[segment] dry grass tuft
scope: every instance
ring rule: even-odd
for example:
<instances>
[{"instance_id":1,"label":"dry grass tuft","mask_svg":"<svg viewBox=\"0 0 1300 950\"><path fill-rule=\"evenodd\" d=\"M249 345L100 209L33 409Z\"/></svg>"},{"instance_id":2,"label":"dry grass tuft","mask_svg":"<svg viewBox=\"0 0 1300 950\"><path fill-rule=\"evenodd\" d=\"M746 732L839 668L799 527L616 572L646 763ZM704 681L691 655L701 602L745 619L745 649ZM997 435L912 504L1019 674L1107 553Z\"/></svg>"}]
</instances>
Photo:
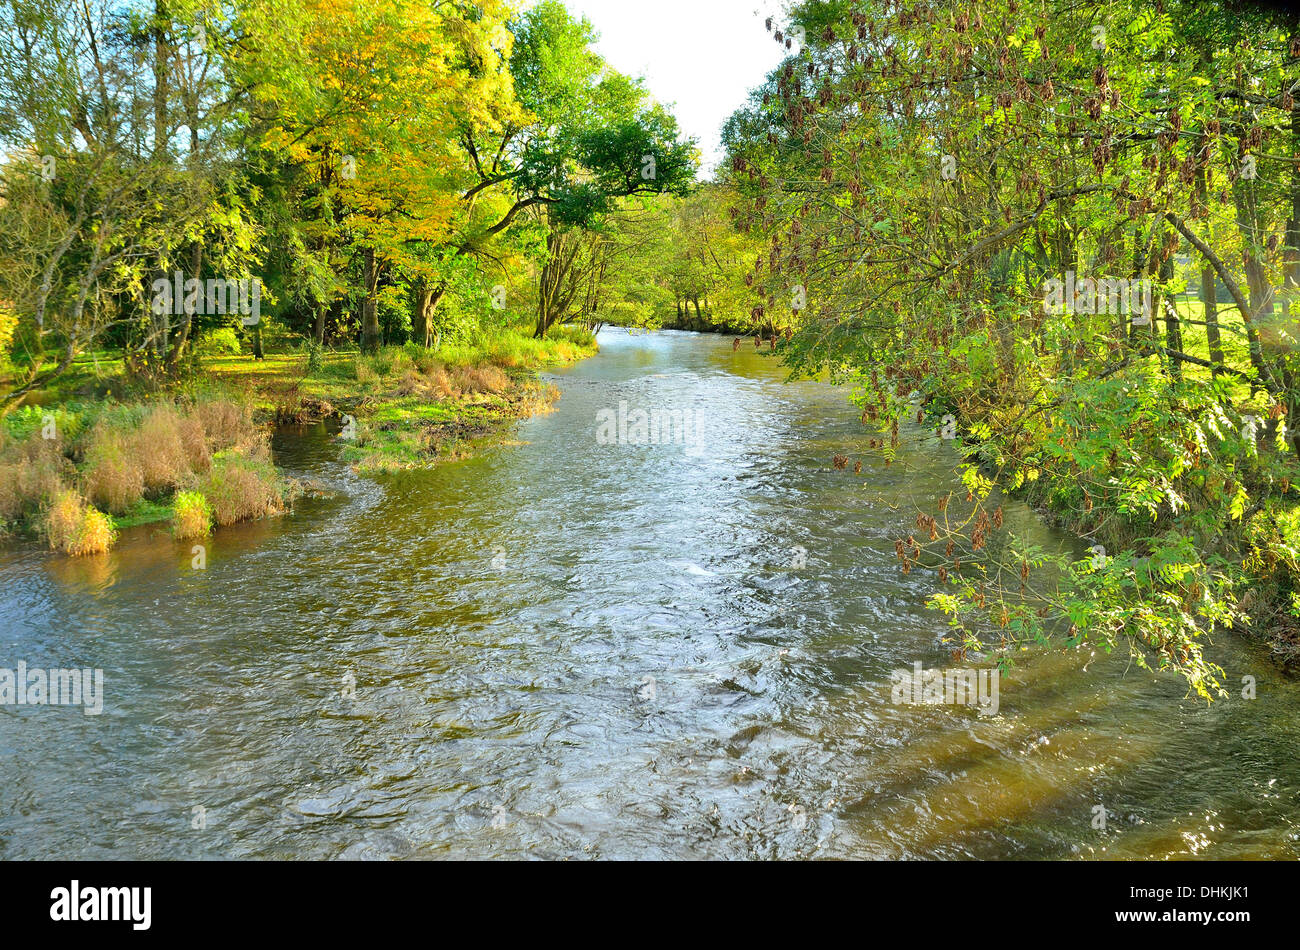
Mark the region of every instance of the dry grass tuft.
<instances>
[{"instance_id":1,"label":"dry grass tuft","mask_svg":"<svg viewBox=\"0 0 1300 950\"><path fill-rule=\"evenodd\" d=\"M248 456L225 455L215 458L211 469L202 483L202 492L210 506L212 515L217 525L223 526L276 514L283 510L283 500L280 492L278 476L268 457L264 455Z\"/></svg>"},{"instance_id":2,"label":"dry grass tuft","mask_svg":"<svg viewBox=\"0 0 1300 950\"><path fill-rule=\"evenodd\" d=\"M478 366L465 366L455 370L454 375L459 388L464 392L500 394L509 388L510 380L504 371L491 363Z\"/></svg>"},{"instance_id":3,"label":"dry grass tuft","mask_svg":"<svg viewBox=\"0 0 1300 950\"><path fill-rule=\"evenodd\" d=\"M220 451L244 441L254 429L251 407L247 405L240 405L226 399L218 399L198 404L196 412L202 424L204 432L213 451Z\"/></svg>"},{"instance_id":4,"label":"dry grass tuft","mask_svg":"<svg viewBox=\"0 0 1300 950\"><path fill-rule=\"evenodd\" d=\"M64 474L72 467L63 459L57 442L44 440L36 433L26 441L7 441L0 453L0 522L14 521L24 514L50 504L64 488Z\"/></svg>"},{"instance_id":5,"label":"dry grass tuft","mask_svg":"<svg viewBox=\"0 0 1300 950\"><path fill-rule=\"evenodd\" d=\"M128 439L120 432L101 423L93 430L87 451L84 472L86 492L92 502L115 514L124 513L142 499L145 485L142 466L134 451L134 439Z\"/></svg>"},{"instance_id":6,"label":"dry grass tuft","mask_svg":"<svg viewBox=\"0 0 1300 950\"><path fill-rule=\"evenodd\" d=\"M189 455L181 435L181 418L171 405L159 404L149 409L133 438L135 456L140 466L145 490L151 492L173 489L180 485L190 473Z\"/></svg>"},{"instance_id":7,"label":"dry grass tuft","mask_svg":"<svg viewBox=\"0 0 1300 950\"><path fill-rule=\"evenodd\" d=\"M46 514L44 527L46 535L52 548L59 549L70 555L77 556L107 552L116 539L116 533L110 520L105 514L86 504L76 492L66 489L58 495Z\"/></svg>"},{"instance_id":8,"label":"dry grass tuft","mask_svg":"<svg viewBox=\"0 0 1300 950\"><path fill-rule=\"evenodd\" d=\"M454 399L460 397L460 391L453 380L443 368L439 367L431 375L430 383L432 390L444 399Z\"/></svg>"},{"instance_id":9,"label":"dry grass tuft","mask_svg":"<svg viewBox=\"0 0 1300 950\"><path fill-rule=\"evenodd\" d=\"M201 419L195 413L180 418L178 425L178 434L183 447L188 465L191 471L201 474L208 471L211 465L211 456Z\"/></svg>"}]
</instances>

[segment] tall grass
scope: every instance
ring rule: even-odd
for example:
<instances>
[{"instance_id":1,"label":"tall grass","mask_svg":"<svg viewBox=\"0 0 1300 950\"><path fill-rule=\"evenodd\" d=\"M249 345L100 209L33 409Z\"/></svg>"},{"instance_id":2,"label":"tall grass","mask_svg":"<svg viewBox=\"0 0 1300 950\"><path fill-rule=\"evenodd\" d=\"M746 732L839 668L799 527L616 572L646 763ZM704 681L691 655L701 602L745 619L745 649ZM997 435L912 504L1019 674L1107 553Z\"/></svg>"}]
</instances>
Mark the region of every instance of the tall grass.
<instances>
[{"instance_id":1,"label":"tall grass","mask_svg":"<svg viewBox=\"0 0 1300 950\"><path fill-rule=\"evenodd\" d=\"M58 494L45 514L45 533L52 548L59 549L72 556L102 553L110 549L116 538L116 532L110 520L105 514L90 506L73 490L64 490Z\"/></svg>"},{"instance_id":2,"label":"tall grass","mask_svg":"<svg viewBox=\"0 0 1300 950\"><path fill-rule=\"evenodd\" d=\"M210 506L211 515L216 524L222 526L265 517L283 511L283 500L279 476L268 454L240 455L223 453L214 458L212 468L201 483L202 493Z\"/></svg>"},{"instance_id":3,"label":"tall grass","mask_svg":"<svg viewBox=\"0 0 1300 950\"><path fill-rule=\"evenodd\" d=\"M284 507L280 478L270 460L266 434L254 423L250 404L207 392L201 398L140 404L69 404L55 411L18 410L0 423L0 525L24 524L44 535L53 547L71 554L95 553L110 548L116 533L109 516L132 516L146 500L162 510L174 494L173 523L178 538L205 535L214 521L223 525L276 512Z\"/></svg>"},{"instance_id":4,"label":"tall grass","mask_svg":"<svg viewBox=\"0 0 1300 950\"><path fill-rule=\"evenodd\" d=\"M173 503L173 534L178 539L191 539L208 535L212 529L214 518L213 512L207 500L201 492L193 491L183 491L177 493Z\"/></svg>"}]
</instances>

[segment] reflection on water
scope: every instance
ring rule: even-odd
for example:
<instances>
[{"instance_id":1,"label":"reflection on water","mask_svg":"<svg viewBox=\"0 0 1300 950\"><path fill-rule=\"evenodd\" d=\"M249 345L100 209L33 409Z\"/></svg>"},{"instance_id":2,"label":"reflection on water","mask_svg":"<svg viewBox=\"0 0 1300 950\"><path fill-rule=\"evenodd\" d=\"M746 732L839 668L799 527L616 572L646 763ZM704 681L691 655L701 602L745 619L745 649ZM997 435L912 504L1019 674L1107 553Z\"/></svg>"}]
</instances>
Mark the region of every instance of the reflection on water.
<instances>
[{"instance_id":1,"label":"reflection on water","mask_svg":"<svg viewBox=\"0 0 1300 950\"><path fill-rule=\"evenodd\" d=\"M133 530L110 556L72 560L27 545L0 553L0 666L104 668L107 707L97 718L69 708L0 706L0 858L583 856L612 857L1295 857L1300 855L1300 693L1248 646L1224 635L1212 651L1231 678L1258 677L1258 699L1230 698L1207 709L1185 698L1181 683L1087 653L1029 652L1001 682L999 714L981 717L966 707L891 704L891 670L948 665L942 619L923 607L936 579L923 570L900 576L892 539L952 483L949 449L914 434L902 459L888 468L864 451L865 435L843 393L817 382L787 384L774 361L715 337L606 331L600 355L555 377L563 395L554 413L522 423L518 443L434 470L369 481L348 472L323 426L279 433L274 446L282 465L330 484L334 497L303 500L292 516L220 531L208 542L206 570L192 570L190 548L156 528ZM597 413L630 407L692 410L707 422L702 446L605 444L596 438ZM1013 507L1007 525L1049 543L1051 535ZM829 468L835 451L866 459L861 476ZM1093 828L1097 804L1107 809L1106 829Z\"/></svg>"}]
</instances>

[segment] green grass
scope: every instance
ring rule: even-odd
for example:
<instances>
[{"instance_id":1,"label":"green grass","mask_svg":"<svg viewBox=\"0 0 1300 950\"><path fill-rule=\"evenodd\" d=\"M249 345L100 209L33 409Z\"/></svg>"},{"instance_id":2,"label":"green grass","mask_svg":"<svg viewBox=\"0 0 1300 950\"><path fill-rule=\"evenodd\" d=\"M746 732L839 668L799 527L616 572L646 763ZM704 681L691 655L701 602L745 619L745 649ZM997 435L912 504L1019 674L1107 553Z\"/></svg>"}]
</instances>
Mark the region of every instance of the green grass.
<instances>
[{"instance_id":1,"label":"green grass","mask_svg":"<svg viewBox=\"0 0 1300 950\"><path fill-rule=\"evenodd\" d=\"M268 351L264 360L245 354L203 355L199 361L200 370L170 387L193 400L226 397L250 402L258 420L305 419L349 415L357 420L358 438L342 450L360 471L384 471L434 464L445 459L462 457L499 438L508 422L546 410L556 393L535 381L537 369L574 362L596 352L595 337L578 327L557 326L542 340L533 339L529 327L490 331L472 344L448 345L427 349L409 343L362 355L357 348L323 350L313 366L306 343L284 342L279 352ZM63 438L79 437L102 419L116 428L130 429L139 423L140 401L151 393L122 375L123 363L115 353L99 351L79 357L67 375L34 398L35 403L12 410L0 423L11 436L26 438L53 416ZM169 499L141 502L113 520L118 529L170 520L175 514Z\"/></svg>"},{"instance_id":2,"label":"green grass","mask_svg":"<svg viewBox=\"0 0 1300 950\"><path fill-rule=\"evenodd\" d=\"M117 530L155 523L168 521L173 517L174 509L170 502L153 501L146 499L142 499L127 512L111 519L113 526Z\"/></svg>"},{"instance_id":3,"label":"green grass","mask_svg":"<svg viewBox=\"0 0 1300 950\"><path fill-rule=\"evenodd\" d=\"M386 347L373 354L361 354L357 348L325 351L318 369L310 374L306 351L268 355L262 362L246 356L217 356L204 361L205 373L215 384L253 393L255 407L266 415L293 417L298 407L311 406L315 416L327 405L358 420L358 437L342 454L362 471L383 471L427 465L449 458L463 457L497 438L504 424L546 408L554 394L535 384L535 372L543 367L571 363L596 352L595 338L578 327L556 327L541 341L522 330L492 331L471 345L448 345L427 349L411 344ZM502 392L441 393L436 383L440 373L454 387L469 373L487 369L500 370L508 381ZM414 393L403 392L413 382L423 391Z\"/></svg>"}]
</instances>

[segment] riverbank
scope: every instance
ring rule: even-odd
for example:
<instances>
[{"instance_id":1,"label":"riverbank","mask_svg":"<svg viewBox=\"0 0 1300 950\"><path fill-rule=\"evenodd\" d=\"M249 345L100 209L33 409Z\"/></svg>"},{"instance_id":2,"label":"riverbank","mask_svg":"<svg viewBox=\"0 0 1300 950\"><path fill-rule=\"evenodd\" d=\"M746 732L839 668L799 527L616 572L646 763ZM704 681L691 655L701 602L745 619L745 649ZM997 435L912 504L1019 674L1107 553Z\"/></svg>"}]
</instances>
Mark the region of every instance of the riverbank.
<instances>
[{"instance_id":1,"label":"riverbank","mask_svg":"<svg viewBox=\"0 0 1300 950\"><path fill-rule=\"evenodd\" d=\"M301 488L278 472L271 460L268 429L255 421L250 401L220 391L156 393L147 400L118 402L110 393L99 399L77 398L60 404L24 407L9 414L0 426L0 518L4 535L44 537L54 549L70 555L100 554L110 549L122 528L167 521L178 538L200 538L219 526L270 516L288 510Z\"/></svg>"},{"instance_id":2,"label":"riverbank","mask_svg":"<svg viewBox=\"0 0 1300 950\"><path fill-rule=\"evenodd\" d=\"M543 341L508 332L487 337L475 345L426 348L412 344L384 348L368 356L355 351L309 351L252 362L242 358L219 358L208 362L207 371L216 382L252 392L258 418L277 424L330 420L340 425L339 437L347 443L343 454L359 472L372 473L420 467L466 456L497 439L511 423L547 410L559 393L536 378L542 368L572 364L597 352L594 336L576 328L555 328Z\"/></svg>"},{"instance_id":3,"label":"riverbank","mask_svg":"<svg viewBox=\"0 0 1300 950\"><path fill-rule=\"evenodd\" d=\"M477 346L389 347L370 354L308 346L256 360L244 355L210 357L180 381L156 388L123 376L120 362L101 356L74 375L58 393L43 393L39 404L20 407L0 421L0 536L40 538L69 556L109 551L122 528L168 522L177 538L203 538L216 527L288 512L297 496L311 489L286 478L272 463L269 434L277 424L328 420L338 424L346 458L363 474L428 466L469 455L493 442L515 421L547 410L559 393L535 377L542 367L572 363L597 351L593 336L560 327L542 342L509 331L486 337Z\"/></svg>"}]
</instances>

